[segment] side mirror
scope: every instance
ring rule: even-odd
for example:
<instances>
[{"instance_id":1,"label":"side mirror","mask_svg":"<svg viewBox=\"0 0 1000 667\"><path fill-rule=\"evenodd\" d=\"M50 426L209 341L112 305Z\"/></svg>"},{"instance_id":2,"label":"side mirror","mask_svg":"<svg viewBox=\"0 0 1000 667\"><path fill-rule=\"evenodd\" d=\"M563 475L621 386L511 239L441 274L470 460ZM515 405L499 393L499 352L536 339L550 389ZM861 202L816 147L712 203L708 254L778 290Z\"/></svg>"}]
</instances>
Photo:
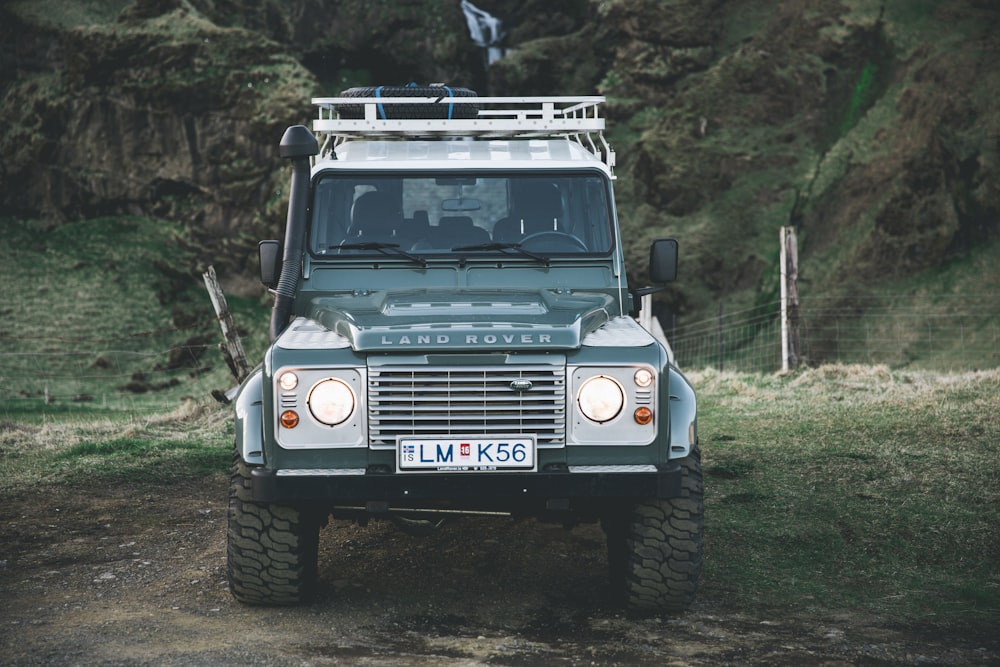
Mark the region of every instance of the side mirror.
<instances>
[{"instance_id":1,"label":"side mirror","mask_svg":"<svg viewBox=\"0 0 1000 667\"><path fill-rule=\"evenodd\" d=\"M667 238L654 240L650 249L650 261L649 270L651 281L660 284L676 280L677 276L678 252L678 242L674 239Z\"/></svg>"},{"instance_id":2,"label":"side mirror","mask_svg":"<svg viewBox=\"0 0 1000 667\"><path fill-rule=\"evenodd\" d=\"M273 289L277 283L278 276L280 275L281 247L280 242L276 240L264 240L259 242L258 247L260 270L260 279L263 284L270 289Z\"/></svg>"},{"instance_id":3,"label":"side mirror","mask_svg":"<svg viewBox=\"0 0 1000 667\"><path fill-rule=\"evenodd\" d=\"M635 289L630 290L631 302L630 316L637 317L641 309L642 297L659 292L665 289L665 283L675 280L677 276L678 250L678 244L676 239L655 239L650 248L649 273L654 286Z\"/></svg>"}]
</instances>

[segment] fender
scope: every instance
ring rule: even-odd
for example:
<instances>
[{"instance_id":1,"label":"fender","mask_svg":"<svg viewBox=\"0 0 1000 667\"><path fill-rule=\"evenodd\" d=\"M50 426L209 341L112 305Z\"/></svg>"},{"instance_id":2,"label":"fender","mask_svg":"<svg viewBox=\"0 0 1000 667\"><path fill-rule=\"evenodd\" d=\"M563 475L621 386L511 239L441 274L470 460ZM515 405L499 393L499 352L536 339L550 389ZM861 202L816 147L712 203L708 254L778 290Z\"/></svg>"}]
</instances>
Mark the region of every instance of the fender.
<instances>
[{"instance_id":1,"label":"fender","mask_svg":"<svg viewBox=\"0 0 1000 667\"><path fill-rule=\"evenodd\" d=\"M695 393L689 382L674 366L669 366L669 393L670 447L669 459L675 459L682 458L688 455L698 442L697 427L697 401Z\"/></svg>"},{"instance_id":2,"label":"fender","mask_svg":"<svg viewBox=\"0 0 1000 667\"><path fill-rule=\"evenodd\" d=\"M259 366L244 382L235 403L235 449L246 463L252 465L261 465L265 464L263 440L262 397L262 371Z\"/></svg>"}]
</instances>

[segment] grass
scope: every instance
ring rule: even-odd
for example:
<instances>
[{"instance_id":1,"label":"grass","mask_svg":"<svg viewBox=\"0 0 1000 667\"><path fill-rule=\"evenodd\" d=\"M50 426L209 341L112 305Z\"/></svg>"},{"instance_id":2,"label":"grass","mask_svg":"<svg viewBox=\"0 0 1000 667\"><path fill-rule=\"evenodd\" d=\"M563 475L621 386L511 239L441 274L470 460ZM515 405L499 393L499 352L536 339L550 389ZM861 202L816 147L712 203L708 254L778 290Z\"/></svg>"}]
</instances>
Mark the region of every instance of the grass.
<instances>
[{"instance_id":1,"label":"grass","mask_svg":"<svg viewBox=\"0 0 1000 667\"><path fill-rule=\"evenodd\" d=\"M996 476L1000 454L1000 371L947 375L918 372L891 372L885 367L829 366L797 374L758 376L706 372L693 374L701 399L699 419L706 478L707 547L706 594L731 600L740 605L818 610L855 609L880 616L944 622L996 622L1000 608L1000 484Z\"/></svg>"},{"instance_id":2,"label":"grass","mask_svg":"<svg viewBox=\"0 0 1000 667\"><path fill-rule=\"evenodd\" d=\"M996 241L983 244L919 277L883 283L877 293L854 297L850 302L860 313L856 316L837 315L846 305L830 301L803 299L803 316L808 325L802 339L809 344L834 349L836 358L855 361L870 359L898 368L950 371L981 368L996 368L1000 362L1000 348L997 344L1000 319L996 297L1000 284L1000 274L994 269L996 253L1000 245ZM835 347L829 343L836 339Z\"/></svg>"},{"instance_id":3,"label":"grass","mask_svg":"<svg viewBox=\"0 0 1000 667\"><path fill-rule=\"evenodd\" d=\"M170 412L141 415L116 413L50 416L43 419L21 419L0 421L0 494L25 492L47 486L89 487L95 484L140 485L201 477L225 472L230 464L232 441L232 418L228 409L218 405L190 401Z\"/></svg>"},{"instance_id":4,"label":"grass","mask_svg":"<svg viewBox=\"0 0 1000 667\"><path fill-rule=\"evenodd\" d=\"M767 375L703 372L689 373L700 398L699 424L706 483L706 557L701 597L752 612L828 615L861 613L888 622L990 627L1000 616L1000 482L996 476L1000 453L1000 371L949 374L891 371L885 366L827 366L799 373ZM147 415L51 414L41 420L20 417L0 422L0 497L56 486L75 487L95 483L145 486L224 473L228 465L233 422L227 407L189 400L173 411Z\"/></svg>"}]
</instances>

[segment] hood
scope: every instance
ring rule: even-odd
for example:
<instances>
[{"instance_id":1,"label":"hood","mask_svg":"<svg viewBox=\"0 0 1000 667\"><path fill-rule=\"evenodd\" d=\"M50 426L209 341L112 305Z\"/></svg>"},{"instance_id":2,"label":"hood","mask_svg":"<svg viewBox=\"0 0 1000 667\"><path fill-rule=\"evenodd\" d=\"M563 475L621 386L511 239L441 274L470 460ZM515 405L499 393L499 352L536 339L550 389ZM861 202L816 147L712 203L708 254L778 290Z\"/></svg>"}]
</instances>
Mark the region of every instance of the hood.
<instances>
[{"instance_id":1,"label":"hood","mask_svg":"<svg viewBox=\"0 0 1000 667\"><path fill-rule=\"evenodd\" d=\"M603 325L616 315L609 312L614 302L610 295L592 292L572 293L567 290L511 291L451 291L424 290L355 292L315 298L311 303L308 317L327 330L345 338L355 351L383 351L515 349L520 348L577 349L585 336Z\"/></svg>"}]
</instances>

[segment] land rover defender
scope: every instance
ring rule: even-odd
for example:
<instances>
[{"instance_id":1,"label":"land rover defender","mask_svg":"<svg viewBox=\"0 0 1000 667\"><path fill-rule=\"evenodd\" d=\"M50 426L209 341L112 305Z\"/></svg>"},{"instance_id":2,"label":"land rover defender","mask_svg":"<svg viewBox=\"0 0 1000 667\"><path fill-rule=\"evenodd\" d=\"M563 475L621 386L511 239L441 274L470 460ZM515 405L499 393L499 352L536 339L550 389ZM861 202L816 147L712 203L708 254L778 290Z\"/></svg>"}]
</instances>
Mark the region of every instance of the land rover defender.
<instances>
[{"instance_id":1,"label":"land rover defender","mask_svg":"<svg viewBox=\"0 0 1000 667\"><path fill-rule=\"evenodd\" d=\"M658 238L650 248L651 288L629 286L613 191L615 156L603 135L602 97L478 97L469 90L436 86L356 89L313 101L319 112L312 128L289 126L278 148L292 169L284 239L260 242L261 279L274 294L269 349L235 396L235 446L228 520L228 578L235 598L254 604L295 604L316 591L318 540L326 521L390 518L403 527L438 525L442 518L478 513L574 524L599 522L605 531L612 587L632 609L670 612L686 609L695 596L702 563L703 498L694 391L657 338L636 322L641 299L676 277L677 242Z\"/></svg>"}]
</instances>

